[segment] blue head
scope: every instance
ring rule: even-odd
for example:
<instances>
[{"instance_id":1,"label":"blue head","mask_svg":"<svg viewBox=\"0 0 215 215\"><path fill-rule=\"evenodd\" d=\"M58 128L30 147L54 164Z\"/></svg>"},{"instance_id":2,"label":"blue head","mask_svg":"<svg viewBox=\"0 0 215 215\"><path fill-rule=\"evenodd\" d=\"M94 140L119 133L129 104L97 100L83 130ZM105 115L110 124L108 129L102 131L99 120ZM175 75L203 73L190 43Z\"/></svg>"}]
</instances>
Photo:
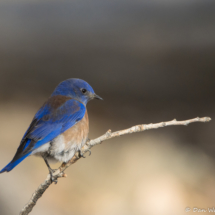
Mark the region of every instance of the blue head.
<instances>
[{"instance_id":1,"label":"blue head","mask_svg":"<svg viewBox=\"0 0 215 215\"><path fill-rule=\"evenodd\" d=\"M95 93L92 87L86 82L84 80L78 79L72 78L74 79L68 79L60 83L56 88L52 94L52 96L59 95L68 96L79 101L85 105L87 104L87 102L95 98L98 99L102 100L102 98L95 94Z\"/></svg>"}]
</instances>

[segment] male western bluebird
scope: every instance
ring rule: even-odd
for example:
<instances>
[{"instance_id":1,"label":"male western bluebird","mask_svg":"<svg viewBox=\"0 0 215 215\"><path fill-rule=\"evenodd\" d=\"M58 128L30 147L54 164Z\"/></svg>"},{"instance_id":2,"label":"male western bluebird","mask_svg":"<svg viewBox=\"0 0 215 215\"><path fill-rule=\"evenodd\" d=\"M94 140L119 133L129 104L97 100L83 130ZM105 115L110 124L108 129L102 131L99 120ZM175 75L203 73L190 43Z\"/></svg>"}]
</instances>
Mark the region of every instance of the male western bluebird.
<instances>
[{"instance_id":1,"label":"male western bluebird","mask_svg":"<svg viewBox=\"0 0 215 215\"><path fill-rule=\"evenodd\" d=\"M89 101L95 98L103 100L97 95L96 95L92 87L85 81L78 79L69 79L60 83L46 102L35 115L29 127L23 137L14 157L10 163L0 171L1 173L10 171L23 160L30 155L39 155L44 159L52 179L52 175L53 171L50 167L48 161L52 160L53 161L67 162L73 157L76 152L80 151L82 147L86 142L88 138L89 127L89 123L86 105Z\"/></svg>"}]
</instances>

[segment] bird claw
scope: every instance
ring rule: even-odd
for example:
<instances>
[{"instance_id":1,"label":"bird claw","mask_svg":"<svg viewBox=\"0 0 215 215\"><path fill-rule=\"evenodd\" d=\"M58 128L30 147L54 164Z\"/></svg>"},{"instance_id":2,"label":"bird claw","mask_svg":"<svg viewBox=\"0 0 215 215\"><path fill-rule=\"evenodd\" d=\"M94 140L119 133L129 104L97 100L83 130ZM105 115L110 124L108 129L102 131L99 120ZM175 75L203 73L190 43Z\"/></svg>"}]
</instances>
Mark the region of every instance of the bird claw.
<instances>
[{"instance_id":1,"label":"bird claw","mask_svg":"<svg viewBox=\"0 0 215 215\"><path fill-rule=\"evenodd\" d=\"M58 180L54 178L53 173L58 169L52 169L49 171L51 183L55 182L53 183L57 184Z\"/></svg>"},{"instance_id":2,"label":"bird claw","mask_svg":"<svg viewBox=\"0 0 215 215\"><path fill-rule=\"evenodd\" d=\"M81 151L80 149L79 151L79 159L81 157L86 158Z\"/></svg>"},{"instance_id":3,"label":"bird claw","mask_svg":"<svg viewBox=\"0 0 215 215\"><path fill-rule=\"evenodd\" d=\"M86 150L89 152L89 157L91 154L91 150L90 149Z\"/></svg>"},{"instance_id":4,"label":"bird claw","mask_svg":"<svg viewBox=\"0 0 215 215\"><path fill-rule=\"evenodd\" d=\"M53 183L57 184L58 180L56 178L55 180L53 176L50 177L51 183L55 182Z\"/></svg>"},{"instance_id":5,"label":"bird claw","mask_svg":"<svg viewBox=\"0 0 215 215\"><path fill-rule=\"evenodd\" d=\"M81 157L86 158L81 151L80 149L79 151L79 159ZM85 152L89 152L89 157L91 154L91 150L89 149Z\"/></svg>"},{"instance_id":6,"label":"bird claw","mask_svg":"<svg viewBox=\"0 0 215 215\"><path fill-rule=\"evenodd\" d=\"M58 181L57 182L57 177L56 180L53 176L53 173L58 169L52 169L49 164L46 158L47 157L43 157L44 160L49 170L50 178L52 184L54 182L56 185Z\"/></svg>"}]
</instances>

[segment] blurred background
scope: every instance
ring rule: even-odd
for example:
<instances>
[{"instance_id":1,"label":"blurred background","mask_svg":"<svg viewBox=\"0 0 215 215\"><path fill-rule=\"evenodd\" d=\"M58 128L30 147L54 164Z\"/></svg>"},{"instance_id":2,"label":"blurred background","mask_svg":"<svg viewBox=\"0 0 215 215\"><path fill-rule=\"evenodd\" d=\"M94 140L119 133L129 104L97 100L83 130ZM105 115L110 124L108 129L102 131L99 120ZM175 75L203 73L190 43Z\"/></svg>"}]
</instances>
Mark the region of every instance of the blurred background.
<instances>
[{"instance_id":1,"label":"blurred background","mask_svg":"<svg viewBox=\"0 0 215 215\"><path fill-rule=\"evenodd\" d=\"M114 131L127 128L134 125L160 122L174 119L183 120L198 117L209 116L214 119L215 102L214 98L215 86L215 0L90 0L0 0L0 7L0 163L1 169L12 159L23 135L36 112L52 92L58 83L68 78L82 78L92 85L97 94L104 98L103 102L97 101L89 102L88 109L90 120L90 139L96 138L110 129ZM93 148L92 155L80 160L66 171L68 178L59 180L58 185L52 185L38 202L31 214L58 215L175 215L187 214L184 209L189 206L191 215L194 207L207 209L215 206L215 143L214 120L209 123L195 123L188 126L173 126L115 138ZM0 215L18 214L40 183L46 178L48 171L43 159L35 157L29 157L9 173L0 174Z\"/></svg>"}]
</instances>

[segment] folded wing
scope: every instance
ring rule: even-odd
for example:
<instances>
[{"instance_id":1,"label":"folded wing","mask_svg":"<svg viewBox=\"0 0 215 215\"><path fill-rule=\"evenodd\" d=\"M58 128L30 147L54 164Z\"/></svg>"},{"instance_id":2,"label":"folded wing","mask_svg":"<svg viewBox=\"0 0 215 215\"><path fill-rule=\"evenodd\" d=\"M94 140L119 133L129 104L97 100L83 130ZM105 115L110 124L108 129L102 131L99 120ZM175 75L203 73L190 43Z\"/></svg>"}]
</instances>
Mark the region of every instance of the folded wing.
<instances>
[{"instance_id":1,"label":"folded wing","mask_svg":"<svg viewBox=\"0 0 215 215\"><path fill-rule=\"evenodd\" d=\"M12 161L4 168L0 172L0 173L11 170L24 159L32 153L36 149L46 143L49 142L62 133L74 125L84 117L86 109L84 105L80 102L69 97L65 96L58 95L50 98L41 108L36 114L24 136L23 137L15 155Z\"/></svg>"}]
</instances>

